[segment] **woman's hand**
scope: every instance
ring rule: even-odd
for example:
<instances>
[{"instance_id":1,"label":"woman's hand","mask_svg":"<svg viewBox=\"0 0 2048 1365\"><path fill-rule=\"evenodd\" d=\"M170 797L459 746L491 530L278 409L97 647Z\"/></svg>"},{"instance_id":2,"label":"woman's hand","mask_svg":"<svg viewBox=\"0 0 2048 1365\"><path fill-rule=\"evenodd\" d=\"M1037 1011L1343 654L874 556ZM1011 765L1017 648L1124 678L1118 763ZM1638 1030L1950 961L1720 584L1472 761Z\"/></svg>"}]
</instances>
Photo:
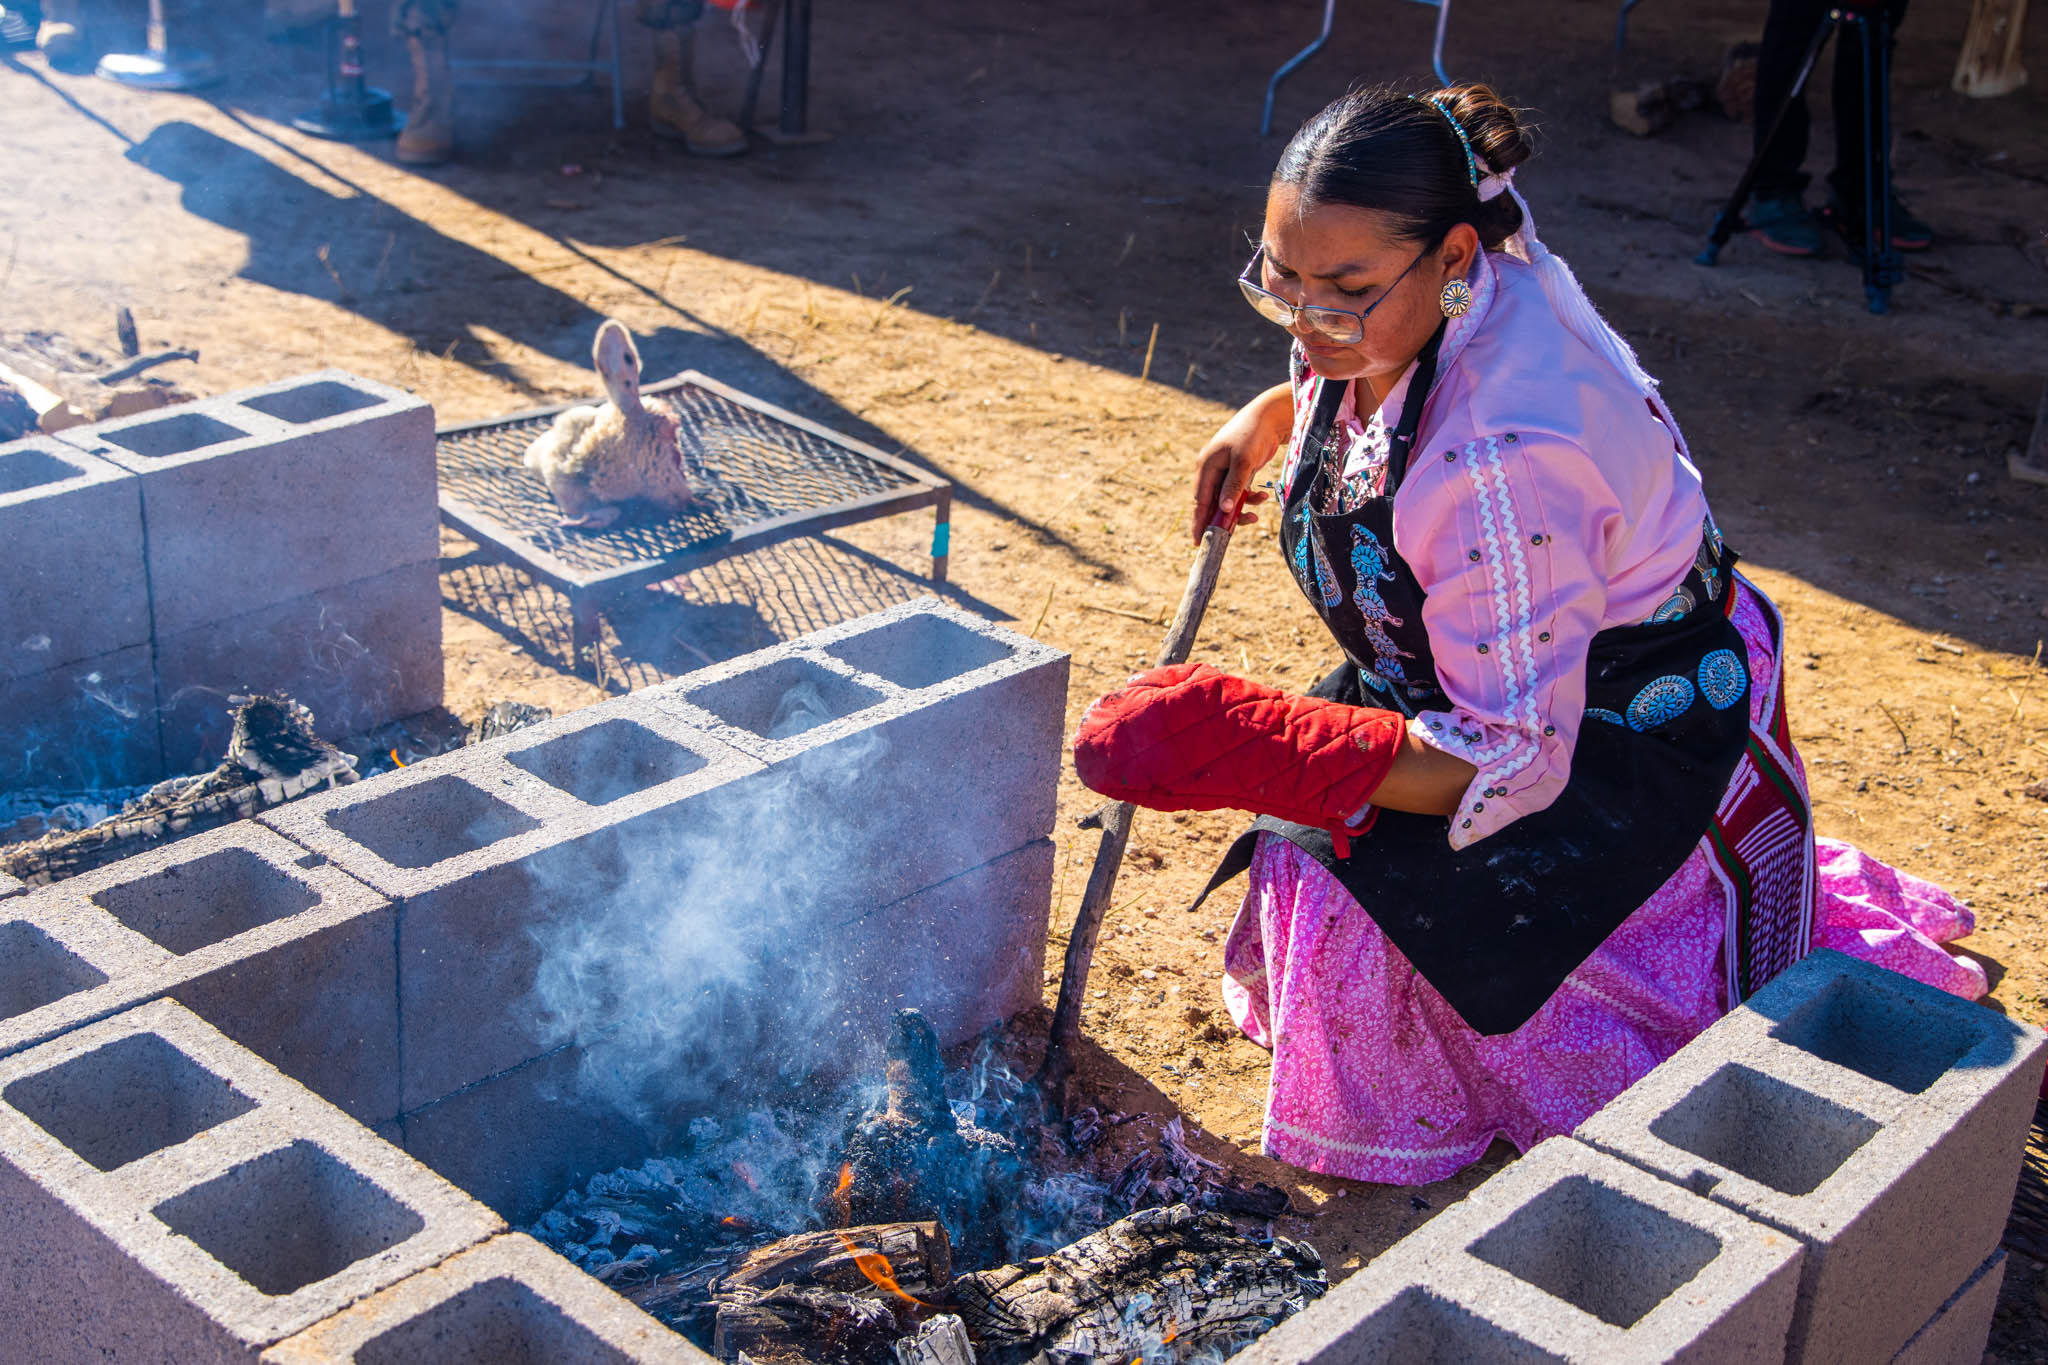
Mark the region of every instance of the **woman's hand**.
<instances>
[{"instance_id":1,"label":"woman's hand","mask_svg":"<svg viewBox=\"0 0 2048 1365\"><path fill-rule=\"evenodd\" d=\"M1292 391L1284 382L1261 394L1226 422L1199 454L1191 531L1192 540L1199 543L1207 527L1220 519L1227 527L1257 522L1257 514L1240 510L1231 518L1231 510L1268 501L1269 494L1249 486L1259 470L1270 461L1288 435L1292 424Z\"/></svg>"}]
</instances>

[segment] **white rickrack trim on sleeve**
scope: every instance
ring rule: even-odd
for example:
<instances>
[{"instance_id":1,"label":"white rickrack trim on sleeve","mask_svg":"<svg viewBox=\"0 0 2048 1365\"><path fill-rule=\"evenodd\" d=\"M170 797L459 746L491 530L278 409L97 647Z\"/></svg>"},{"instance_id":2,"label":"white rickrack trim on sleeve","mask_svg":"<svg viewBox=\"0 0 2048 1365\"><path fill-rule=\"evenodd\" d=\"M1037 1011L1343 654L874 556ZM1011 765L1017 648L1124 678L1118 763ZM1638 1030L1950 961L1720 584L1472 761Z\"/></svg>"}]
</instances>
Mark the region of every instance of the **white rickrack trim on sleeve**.
<instances>
[{"instance_id":1,"label":"white rickrack trim on sleeve","mask_svg":"<svg viewBox=\"0 0 2048 1365\"><path fill-rule=\"evenodd\" d=\"M1478 770L1450 823L1449 838L1453 848L1462 848L1507 822L1489 815L1488 803L1507 795L1507 781L1536 763L1542 752L1543 721L1538 708L1539 677L1534 642L1536 630L1529 568L1523 536L1504 467L1503 444L1515 444L1514 435L1478 438L1462 447L1464 472L1472 491L1480 535L1477 550L1487 577L1496 631L1488 653L1501 681L1500 719L1486 724L1462 709L1428 719L1427 730L1417 734L1438 749L1465 759Z\"/></svg>"}]
</instances>

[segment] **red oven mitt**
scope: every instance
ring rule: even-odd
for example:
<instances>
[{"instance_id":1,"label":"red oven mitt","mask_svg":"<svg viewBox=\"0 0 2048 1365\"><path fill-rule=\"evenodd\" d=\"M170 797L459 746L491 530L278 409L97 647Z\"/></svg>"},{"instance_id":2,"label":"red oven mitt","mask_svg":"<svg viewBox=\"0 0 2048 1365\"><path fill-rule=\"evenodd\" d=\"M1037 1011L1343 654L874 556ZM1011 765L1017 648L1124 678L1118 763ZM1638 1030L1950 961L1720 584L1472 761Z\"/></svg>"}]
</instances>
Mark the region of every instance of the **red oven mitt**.
<instances>
[{"instance_id":1,"label":"red oven mitt","mask_svg":"<svg viewBox=\"0 0 2048 1365\"><path fill-rule=\"evenodd\" d=\"M1083 718L1074 748L1077 773L1089 788L1106 796L1163 811L1236 808L1330 830L1343 857L1347 836L1363 833L1372 823L1369 801L1391 767L1405 735L1405 719L1398 713L1291 694L1221 672L1207 664L1184 664L1150 670L1092 705Z\"/></svg>"}]
</instances>

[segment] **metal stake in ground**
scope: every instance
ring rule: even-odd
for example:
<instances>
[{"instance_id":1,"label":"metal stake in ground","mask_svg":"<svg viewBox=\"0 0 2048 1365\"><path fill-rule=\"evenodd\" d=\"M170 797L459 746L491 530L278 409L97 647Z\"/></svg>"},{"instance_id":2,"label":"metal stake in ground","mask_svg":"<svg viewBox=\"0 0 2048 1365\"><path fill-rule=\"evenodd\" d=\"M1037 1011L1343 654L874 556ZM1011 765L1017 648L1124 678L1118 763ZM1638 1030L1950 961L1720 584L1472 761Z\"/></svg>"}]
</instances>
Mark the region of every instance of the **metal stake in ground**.
<instances>
[{"instance_id":1,"label":"metal stake in ground","mask_svg":"<svg viewBox=\"0 0 2048 1365\"><path fill-rule=\"evenodd\" d=\"M146 31L146 50L142 52L111 52L103 56L97 67L97 74L104 79L143 89L181 91L203 87L219 80L221 74L211 55L193 50L174 50L169 47L163 0L151 0Z\"/></svg>"},{"instance_id":2,"label":"metal stake in ground","mask_svg":"<svg viewBox=\"0 0 2048 1365\"><path fill-rule=\"evenodd\" d=\"M1067 945L1062 980L1046 1054L1035 1083L1042 1102L1052 1109L1065 1110L1065 1087L1073 1071L1072 1049L1079 1039L1080 1017L1094 951L1130 835L1134 806L1117 801L1100 813L1101 843ZM1185 662L1217 582L1236 516L1219 516L1205 531L1177 611L1153 666L1162 667ZM1099 823L1092 815L1087 823Z\"/></svg>"}]
</instances>

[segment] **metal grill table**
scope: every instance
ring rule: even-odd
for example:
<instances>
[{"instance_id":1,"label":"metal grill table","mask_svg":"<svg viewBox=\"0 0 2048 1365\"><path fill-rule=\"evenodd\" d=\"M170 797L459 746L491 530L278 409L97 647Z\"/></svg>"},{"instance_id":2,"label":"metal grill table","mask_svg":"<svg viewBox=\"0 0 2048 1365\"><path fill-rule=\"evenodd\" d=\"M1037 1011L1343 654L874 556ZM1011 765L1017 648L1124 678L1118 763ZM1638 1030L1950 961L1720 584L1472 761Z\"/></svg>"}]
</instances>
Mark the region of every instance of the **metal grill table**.
<instances>
[{"instance_id":1,"label":"metal grill table","mask_svg":"<svg viewBox=\"0 0 2048 1365\"><path fill-rule=\"evenodd\" d=\"M643 390L648 398L664 400L676 414L687 466L708 472L699 502L677 514L630 503L620 519L599 532L564 527L546 484L522 464L526 449L570 403L437 430L440 520L476 541L487 555L514 564L563 593L570 602L575 666L594 670L602 609L622 594L773 543L923 507L936 508L931 578L946 581L952 485L901 460L692 371Z\"/></svg>"}]
</instances>

